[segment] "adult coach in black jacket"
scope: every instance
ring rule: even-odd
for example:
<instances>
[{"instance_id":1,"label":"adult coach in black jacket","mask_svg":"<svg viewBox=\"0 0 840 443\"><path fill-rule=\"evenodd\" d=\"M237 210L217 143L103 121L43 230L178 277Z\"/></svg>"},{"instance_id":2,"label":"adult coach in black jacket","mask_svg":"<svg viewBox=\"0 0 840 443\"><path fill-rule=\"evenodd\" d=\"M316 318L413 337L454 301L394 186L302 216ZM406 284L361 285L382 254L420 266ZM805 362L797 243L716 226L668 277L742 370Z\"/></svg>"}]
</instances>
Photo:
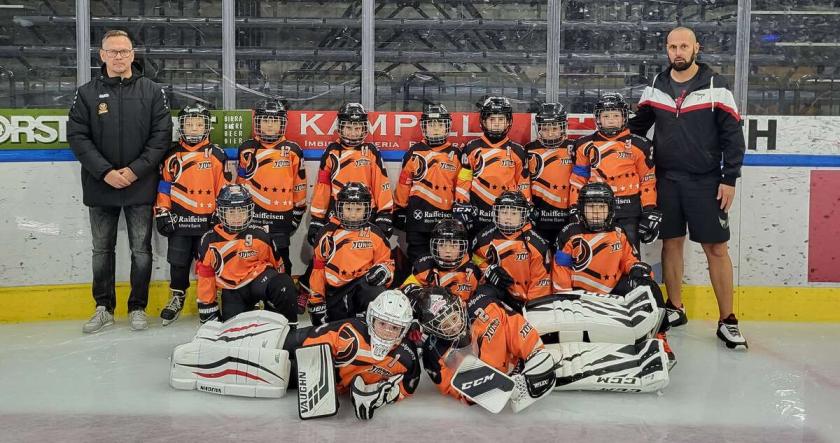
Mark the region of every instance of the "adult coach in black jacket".
<instances>
[{"instance_id":1,"label":"adult coach in black jacket","mask_svg":"<svg viewBox=\"0 0 840 443\"><path fill-rule=\"evenodd\" d=\"M81 165L81 177L84 203L89 209L93 247L93 294L96 304L94 316L83 326L83 333L96 332L113 323L113 312L116 304L115 287L115 248L119 215L122 210L125 214L131 252L131 292L128 301L129 318L132 329L139 330L148 327L145 312L152 266L151 243L152 211L159 179L159 165L171 143L172 124L168 102L161 87L145 77L139 64L134 64L133 44L124 31L109 31L104 35L99 55L103 62L100 75L77 89L76 96L69 114L68 135L70 146Z\"/></svg>"},{"instance_id":2,"label":"adult coach in black jacket","mask_svg":"<svg viewBox=\"0 0 840 443\"><path fill-rule=\"evenodd\" d=\"M629 122L630 131L644 137L655 122L653 141L657 181L658 207L663 213L660 236L663 240L662 258L664 279L668 295L667 309L671 326L677 326L687 322L681 296L681 286L684 270L684 246L687 225L690 240L701 243L708 261L710 278L718 302L720 317L717 334L730 348L746 345L733 312L733 272L727 244L730 237L728 213L735 196L735 185L741 170L745 149L740 117L732 93L728 90L725 79L707 65L695 62L700 46L693 31L679 26L671 31L666 39L670 67L656 76L651 86L646 87L640 99L637 113Z\"/></svg>"}]
</instances>

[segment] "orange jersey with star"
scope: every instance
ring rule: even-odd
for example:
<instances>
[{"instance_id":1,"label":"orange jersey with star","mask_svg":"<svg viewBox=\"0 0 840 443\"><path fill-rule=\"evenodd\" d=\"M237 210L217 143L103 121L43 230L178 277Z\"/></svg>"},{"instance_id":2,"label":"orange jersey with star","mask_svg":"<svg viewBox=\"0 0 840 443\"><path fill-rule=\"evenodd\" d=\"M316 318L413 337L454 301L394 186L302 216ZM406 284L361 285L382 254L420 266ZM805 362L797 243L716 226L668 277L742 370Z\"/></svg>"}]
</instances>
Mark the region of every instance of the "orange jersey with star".
<instances>
[{"instance_id":1,"label":"orange jersey with star","mask_svg":"<svg viewBox=\"0 0 840 443\"><path fill-rule=\"evenodd\" d=\"M492 221L490 210L496 198L506 191L521 191L527 200L531 199L530 179L525 150L518 144L506 138L496 143L492 143L483 136L467 143L462 150L461 170L458 177L456 200L462 203L468 203L478 208L479 220L484 223Z\"/></svg>"},{"instance_id":2,"label":"orange jersey with star","mask_svg":"<svg viewBox=\"0 0 840 443\"><path fill-rule=\"evenodd\" d=\"M461 169L460 150L449 143L433 148L423 143L415 143L404 156L401 173L397 183L395 194L395 208L407 210L407 223L409 231L416 230L429 231L442 219L448 218L454 202L458 175Z\"/></svg>"},{"instance_id":3,"label":"orange jersey with star","mask_svg":"<svg viewBox=\"0 0 840 443\"><path fill-rule=\"evenodd\" d=\"M558 236L558 250L555 255L552 265L552 279L554 292L563 292L575 289L581 289L592 293L610 294L620 279L628 273L630 268L639 261L633 248L620 228L605 232L587 232L581 223L569 224Z\"/></svg>"},{"instance_id":4,"label":"orange jersey with star","mask_svg":"<svg viewBox=\"0 0 840 443\"><path fill-rule=\"evenodd\" d=\"M414 264L412 273L401 286L404 287L413 284L423 287L436 286L445 288L451 293L456 295L465 302L473 295L477 288L481 276L481 272L478 266L470 262L469 257L464 257L460 265L451 269L440 268L432 256L424 256Z\"/></svg>"},{"instance_id":5,"label":"orange jersey with star","mask_svg":"<svg viewBox=\"0 0 840 443\"><path fill-rule=\"evenodd\" d=\"M487 228L476 237L474 244L472 261L481 268L483 273L490 264L498 264L512 277L514 281L507 291L514 299L523 302L549 294L551 290L551 281L549 271L548 243L527 225L522 231L509 235L499 232L495 227Z\"/></svg>"}]
</instances>

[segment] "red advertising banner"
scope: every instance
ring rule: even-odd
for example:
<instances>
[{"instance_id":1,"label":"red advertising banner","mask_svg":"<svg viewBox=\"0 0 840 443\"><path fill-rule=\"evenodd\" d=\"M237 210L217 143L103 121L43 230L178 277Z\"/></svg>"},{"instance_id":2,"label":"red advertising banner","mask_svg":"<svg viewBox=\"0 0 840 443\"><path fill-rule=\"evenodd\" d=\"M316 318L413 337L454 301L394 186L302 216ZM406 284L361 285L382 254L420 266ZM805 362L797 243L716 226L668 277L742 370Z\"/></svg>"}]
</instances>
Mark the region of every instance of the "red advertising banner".
<instances>
[{"instance_id":1,"label":"red advertising banner","mask_svg":"<svg viewBox=\"0 0 840 443\"><path fill-rule=\"evenodd\" d=\"M408 149L413 143L423 139L420 130L420 112L369 112L371 132L368 140L384 151L402 151ZM288 138L300 144L303 149L308 150L324 149L328 144L336 139L336 111L289 111L286 133ZM462 145L467 141L481 135L478 113L468 113L454 112L452 116L452 123L450 140L457 145ZM533 114L515 113L509 138L524 145L534 139L536 134L533 123ZM591 133L595 128L594 120L591 115L576 114L569 117L569 133L572 138Z\"/></svg>"}]
</instances>

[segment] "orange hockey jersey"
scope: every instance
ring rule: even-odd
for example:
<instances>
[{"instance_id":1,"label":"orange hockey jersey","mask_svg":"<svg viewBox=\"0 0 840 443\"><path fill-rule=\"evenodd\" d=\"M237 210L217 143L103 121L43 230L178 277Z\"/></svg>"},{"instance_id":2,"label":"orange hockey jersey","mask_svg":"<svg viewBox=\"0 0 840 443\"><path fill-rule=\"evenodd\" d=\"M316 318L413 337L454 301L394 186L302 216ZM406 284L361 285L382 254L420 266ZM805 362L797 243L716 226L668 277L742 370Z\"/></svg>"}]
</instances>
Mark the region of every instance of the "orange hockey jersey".
<instances>
[{"instance_id":1,"label":"orange hockey jersey","mask_svg":"<svg viewBox=\"0 0 840 443\"><path fill-rule=\"evenodd\" d=\"M522 231L509 236L500 232L494 227L487 228L477 236L474 242L473 262L484 271L491 264L498 264L513 278L514 282L507 291L516 301L525 302L551 293L551 281L549 271L548 243L527 225Z\"/></svg>"},{"instance_id":2,"label":"orange hockey jersey","mask_svg":"<svg viewBox=\"0 0 840 443\"><path fill-rule=\"evenodd\" d=\"M606 232L587 232L581 223L567 225L558 237L558 250L555 255L552 266L552 279L554 293L580 289L595 293L610 294L620 279L627 274L632 266L639 261L633 248L620 228Z\"/></svg>"},{"instance_id":3,"label":"orange hockey jersey","mask_svg":"<svg viewBox=\"0 0 840 443\"><path fill-rule=\"evenodd\" d=\"M526 154L522 146L506 138L496 143L492 143L482 136L467 143L462 150L461 162L462 166L458 179L456 198L458 202L470 204L478 208L478 221L482 223L488 223L492 222L491 208L496 198L505 191L521 191L527 199L531 200L530 180Z\"/></svg>"},{"instance_id":4,"label":"orange hockey jersey","mask_svg":"<svg viewBox=\"0 0 840 443\"><path fill-rule=\"evenodd\" d=\"M424 256L414 264L412 273L401 286L405 287L412 284L423 287L436 286L444 287L451 293L458 296L465 302L473 295L478 286L478 282L481 277L481 272L478 266L470 262L469 257L464 257L460 265L452 269L444 269L439 267L432 256Z\"/></svg>"},{"instance_id":5,"label":"orange hockey jersey","mask_svg":"<svg viewBox=\"0 0 840 443\"><path fill-rule=\"evenodd\" d=\"M407 231L430 232L439 221L449 217L455 198L455 191L461 166L460 161L460 150L449 143L433 148L423 143L415 143L405 155L395 194L395 207L407 212Z\"/></svg>"},{"instance_id":6,"label":"orange hockey jersey","mask_svg":"<svg viewBox=\"0 0 840 443\"><path fill-rule=\"evenodd\" d=\"M547 230L560 230L566 224L570 202L570 179L574 162L572 154L574 143L568 140L556 148L546 148L538 141L530 142L525 148L528 156L532 198L534 204L539 214L539 228ZM545 239L551 242L555 239Z\"/></svg>"}]
</instances>

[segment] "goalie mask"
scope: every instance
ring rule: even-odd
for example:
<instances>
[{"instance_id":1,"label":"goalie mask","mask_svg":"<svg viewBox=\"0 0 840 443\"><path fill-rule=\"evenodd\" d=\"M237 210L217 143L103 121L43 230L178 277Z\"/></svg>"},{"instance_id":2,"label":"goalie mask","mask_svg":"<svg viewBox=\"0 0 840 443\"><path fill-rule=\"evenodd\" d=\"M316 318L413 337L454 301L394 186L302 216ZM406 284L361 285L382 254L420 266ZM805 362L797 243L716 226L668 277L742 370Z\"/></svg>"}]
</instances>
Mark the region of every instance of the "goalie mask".
<instances>
[{"instance_id":1,"label":"goalie mask","mask_svg":"<svg viewBox=\"0 0 840 443\"><path fill-rule=\"evenodd\" d=\"M224 186L217 197L216 204L216 214L225 230L229 232L239 232L244 230L249 226L253 216L254 208L250 193L244 186L237 184Z\"/></svg>"},{"instance_id":2,"label":"goalie mask","mask_svg":"<svg viewBox=\"0 0 840 443\"><path fill-rule=\"evenodd\" d=\"M567 124L567 113L562 104L556 103L544 103L535 117L535 123L538 139L542 145L548 148L555 148L561 145L566 138Z\"/></svg>"},{"instance_id":3,"label":"goalie mask","mask_svg":"<svg viewBox=\"0 0 840 443\"><path fill-rule=\"evenodd\" d=\"M345 185L338 194L336 200L336 214L343 228L350 230L356 230L361 228L367 223L371 213L371 206L372 196L369 190L364 184L356 182L350 182Z\"/></svg>"},{"instance_id":4,"label":"goalie mask","mask_svg":"<svg viewBox=\"0 0 840 443\"><path fill-rule=\"evenodd\" d=\"M364 107L359 103L345 103L339 110L337 115L339 138L343 145L351 147L359 146L363 143L369 132L368 114Z\"/></svg>"},{"instance_id":5,"label":"goalie mask","mask_svg":"<svg viewBox=\"0 0 840 443\"><path fill-rule=\"evenodd\" d=\"M480 105L480 125L486 137L492 141L500 140L506 136L512 124L513 113L510 101L505 97L489 97Z\"/></svg>"},{"instance_id":6,"label":"goalie mask","mask_svg":"<svg viewBox=\"0 0 840 443\"><path fill-rule=\"evenodd\" d=\"M493 221L497 229L504 234L509 235L513 234L519 231L527 224L530 208L530 204L521 192L515 191L505 191L495 201L492 210L492 215Z\"/></svg>"},{"instance_id":7,"label":"goalie mask","mask_svg":"<svg viewBox=\"0 0 840 443\"><path fill-rule=\"evenodd\" d=\"M417 303L421 327L426 334L448 341L455 341L464 336L467 330L467 318L466 311L463 301L457 296L452 294L443 287L434 286L425 288L419 294Z\"/></svg>"},{"instance_id":8,"label":"goalie mask","mask_svg":"<svg viewBox=\"0 0 840 443\"><path fill-rule=\"evenodd\" d=\"M425 140L429 146L434 147L440 146L446 143L451 129L451 117L449 112L445 106L441 104L431 104L424 106L420 121L421 131Z\"/></svg>"},{"instance_id":9,"label":"goalie mask","mask_svg":"<svg viewBox=\"0 0 840 443\"><path fill-rule=\"evenodd\" d=\"M185 106L178 114L178 126L179 138L185 143L192 146L197 144L208 138L211 130L211 115L208 109L199 103Z\"/></svg>"},{"instance_id":10,"label":"goalie mask","mask_svg":"<svg viewBox=\"0 0 840 443\"><path fill-rule=\"evenodd\" d=\"M607 136L612 137L618 134L627 127L627 123L629 110L629 106L625 101L622 95L618 93L606 93L601 96L595 105L594 112L595 120L598 131Z\"/></svg>"},{"instance_id":11,"label":"goalie mask","mask_svg":"<svg viewBox=\"0 0 840 443\"><path fill-rule=\"evenodd\" d=\"M287 112L285 107L280 101L271 99L260 102L253 110L253 129L255 138L264 143L273 143L279 140L284 136L287 122Z\"/></svg>"},{"instance_id":12,"label":"goalie mask","mask_svg":"<svg viewBox=\"0 0 840 443\"><path fill-rule=\"evenodd\" d=\"M582 220L587 230L594 232L600 232L609 230L613 228L613 223L615 200L614 195L609 185L599 182L586 184L580 191L578 201L578 205Z\"/></svg>"},{"instance_id":13,"label":"goalie mask","mask_svg":"<svg viewBox=\"0 0 840 443\"><path fill-rule=\"evenodd\" d=\"M440 268L451 269L455 268L461 264L467 255L468 237L467 231L461 222L453 219L447 219L441 221L435 225L432 232L430 242L430 248L431 254Z\"/></svg>"},{"instance_id":14,"label":"goalie mask","mask_svg":"<svg viewBox=\"0 0 840 443\"><path fill-rule=\"evenodd\" d=\"M400 290L386 290L378 295L367 307L366 320L371 340L371 352L374 359L383 360L404 338L413 320L411 305L407 297Z\"/></svg>"}]
</instances>

